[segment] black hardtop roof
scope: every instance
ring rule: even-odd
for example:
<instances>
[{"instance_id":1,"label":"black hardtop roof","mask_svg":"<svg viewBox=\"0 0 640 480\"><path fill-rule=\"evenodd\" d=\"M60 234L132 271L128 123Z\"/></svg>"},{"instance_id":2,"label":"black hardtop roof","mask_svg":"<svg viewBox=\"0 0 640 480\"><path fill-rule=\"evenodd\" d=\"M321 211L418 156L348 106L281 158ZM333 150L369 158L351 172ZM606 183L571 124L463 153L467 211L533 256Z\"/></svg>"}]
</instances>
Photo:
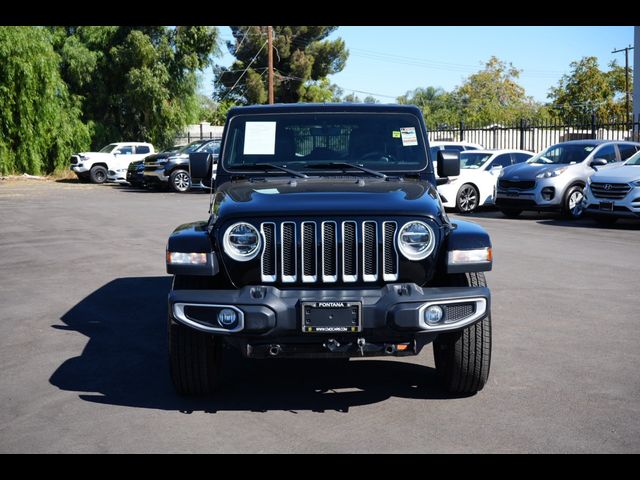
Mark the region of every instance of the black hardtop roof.
<instances>
[{"instance_id":1,"label":"black hardtop roof","mask_svg":"<svg viewBox=\"0 0 640 480\"><path fill-rule=\"evenodd\" d=\"M290 113L311 113L316 112L320 113L329 112L349 113L353 112L360 113L409 113L421 116L421 111L417 106L413 105L389 104L373 104L340 102L342 103L299 103L283 104L261 105L255 105L231 108L228 113L228 117L244 114Z\"/></svg>"}]
</instances>

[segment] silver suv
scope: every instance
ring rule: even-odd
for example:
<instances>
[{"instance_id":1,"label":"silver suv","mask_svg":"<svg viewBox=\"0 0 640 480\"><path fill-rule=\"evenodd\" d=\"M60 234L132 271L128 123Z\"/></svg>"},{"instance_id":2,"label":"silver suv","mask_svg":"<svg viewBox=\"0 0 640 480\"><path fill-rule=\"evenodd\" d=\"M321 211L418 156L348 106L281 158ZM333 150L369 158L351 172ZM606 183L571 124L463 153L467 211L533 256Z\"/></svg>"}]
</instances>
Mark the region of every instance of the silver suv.
<instances>
[{"instance_id":1,"label":"silver suv","mask_svg":"<svg viewBox=\"0 0 640 480\"><path fill-rule=\"evenodd\" d=\"M583 192L589 177L599 169L608 169L614 164L628 158L640 149L640 143L602 140L579 140L565 142L553 145L534 156L525 163L513 165L503 169L498 179L496 205L507 217L516 217L524 210L546 211L544 210L560 211L566 218L578 218L582 213Z\"/></svg>"}]
</instances>

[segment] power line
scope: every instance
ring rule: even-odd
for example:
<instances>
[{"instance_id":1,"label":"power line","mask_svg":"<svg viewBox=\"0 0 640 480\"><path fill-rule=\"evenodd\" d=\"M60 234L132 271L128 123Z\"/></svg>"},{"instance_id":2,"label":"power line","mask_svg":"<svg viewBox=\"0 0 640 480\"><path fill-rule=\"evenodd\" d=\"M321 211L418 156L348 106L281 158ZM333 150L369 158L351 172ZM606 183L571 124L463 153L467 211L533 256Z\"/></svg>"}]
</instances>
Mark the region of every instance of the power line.
<instances>
[{"instance_id":1,"label":"power line","mask_svg":"<svg viewBox=\"0 0 640 480\"><path fill-rule=\"evenodd\" d=\"M227 91L219 101L222 102L226 96L228 96L235 88L238 84L239 82L244 76L267 44L269 42L265 41L260 49L256 54L251 61L247 66L244 71L236 81L229 91Z\"/></svg>"}]
</instances>

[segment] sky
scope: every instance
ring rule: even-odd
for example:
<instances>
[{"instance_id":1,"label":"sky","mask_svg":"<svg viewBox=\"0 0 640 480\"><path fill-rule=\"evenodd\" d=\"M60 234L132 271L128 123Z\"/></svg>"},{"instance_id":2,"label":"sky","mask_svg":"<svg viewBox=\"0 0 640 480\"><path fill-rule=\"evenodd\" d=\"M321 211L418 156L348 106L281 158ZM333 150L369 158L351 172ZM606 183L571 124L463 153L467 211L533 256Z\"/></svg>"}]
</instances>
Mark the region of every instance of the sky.
<instances>
[{"instance_id":1,"label":"sky","mask_svg":"<svg viewBox=\"0 0 640 480\"><path fill-rule=\"evenodd\" d=\"M450 91L461 84L467 76L481 69L486 61L493 55L523 71L518 81L535 100L546 103L549 89L557 84L562 75L569 72L571 62L586 56L597 56L601 69L606 69L609 62L614 59L624 66L624 53L610 53L615 49L633 45L633 26L540 26L511 27L507 26L477 27L469 26L340 26L328 39L343 38L350 53L344 70L329 77L330 81L342 87L345 95L353 92L361 98L371 95L383 103L395 102L395 98L418 87L436 86ZM208 95L212 93L213 73L206 71L201 82L201 92ZM223 44L224 55L216 59L217 64L227 66L234 61ZM232 40L229 27L220 26L222 40ZM632 68L633 52L629 52L629 61Z\"/></svg>"}]
</instances>

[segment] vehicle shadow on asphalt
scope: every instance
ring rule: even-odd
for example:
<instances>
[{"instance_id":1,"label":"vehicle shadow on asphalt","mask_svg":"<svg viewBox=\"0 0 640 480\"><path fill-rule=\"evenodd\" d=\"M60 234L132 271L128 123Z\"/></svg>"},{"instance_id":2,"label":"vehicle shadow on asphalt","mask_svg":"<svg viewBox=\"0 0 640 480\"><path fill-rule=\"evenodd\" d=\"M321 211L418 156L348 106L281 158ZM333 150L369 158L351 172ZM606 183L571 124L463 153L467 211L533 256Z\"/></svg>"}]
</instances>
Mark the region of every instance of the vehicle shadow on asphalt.
<instances>
[{"instance_id":1,"label":"vehicle shadow on asphalt","mask_svg":"<svg viewBox=\"0 0 640 480\"><path fill-rule=\"evenodd\" d=\"M224 352L225 369L222 390L216 395L199 399L189 399L176 395L169 379L166 330L167 298L171 283L171 277L132 277L113 280L83 299L60 318L65 325L53 325L57 329L76 331L88 337L88 342L80 355L65 361L50 377L51 384L65 391L82 392L79 397L88 402L142 408L179 411L185 413L197 412L240 411L265 412L273 410L294 412L303 411L325 412L330 411L348 412L352 407L380 402L392 397L423 399L446 399L452 397L439 385L434 368L397 360L352 360L348 362L315 360L245 360L235 349Z\"/></svg>"}]
</instances>

